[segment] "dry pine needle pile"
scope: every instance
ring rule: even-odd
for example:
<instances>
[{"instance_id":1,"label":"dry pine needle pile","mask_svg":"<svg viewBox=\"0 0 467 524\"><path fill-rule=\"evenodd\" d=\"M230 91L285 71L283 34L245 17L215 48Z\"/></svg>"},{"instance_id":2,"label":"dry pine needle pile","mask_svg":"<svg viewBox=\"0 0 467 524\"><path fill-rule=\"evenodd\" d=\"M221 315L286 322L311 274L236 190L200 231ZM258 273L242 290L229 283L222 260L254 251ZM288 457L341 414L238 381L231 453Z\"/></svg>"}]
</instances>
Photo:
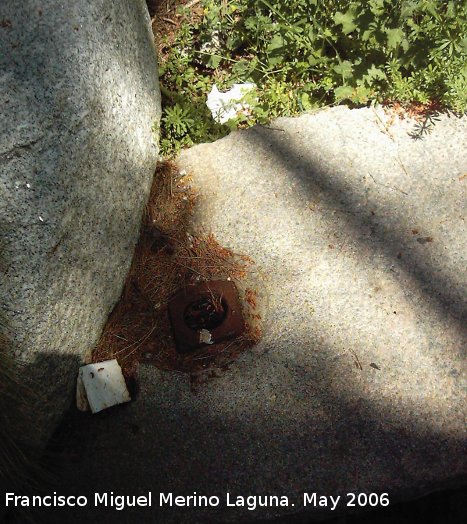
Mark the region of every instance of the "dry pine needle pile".
<instances>
[{"instance_id":1,"label":"dry pine needle pile","mask_svg":"<svg viewBox=\"0 0 467 524\"><path fill-rule=\"evenodd\" d=\"M157 169L143 220L141 233L127 281L121 298L111 315L93 355L94 362L117 358L127 377L133 376L137 362L151 363L162 369L190 372L193 377L214 369L226 369L241 352L257 343L261 335L258 325L254 327L247 322L247 328L244 334L236 340L212 345L187 355L180 355L176 350L168 314L168 303L171 296L184 286L205 281L229 279L238 282L244 279L253 262L249 257L235 254L218 243L212 234L193 235L187 232L197 196L190 185L191 179L180 172L172 162L162 162ZM253 318L259 318L255 312L257 295L253 289L246 289L241 297Z\"/></svg>"}]
</instances>

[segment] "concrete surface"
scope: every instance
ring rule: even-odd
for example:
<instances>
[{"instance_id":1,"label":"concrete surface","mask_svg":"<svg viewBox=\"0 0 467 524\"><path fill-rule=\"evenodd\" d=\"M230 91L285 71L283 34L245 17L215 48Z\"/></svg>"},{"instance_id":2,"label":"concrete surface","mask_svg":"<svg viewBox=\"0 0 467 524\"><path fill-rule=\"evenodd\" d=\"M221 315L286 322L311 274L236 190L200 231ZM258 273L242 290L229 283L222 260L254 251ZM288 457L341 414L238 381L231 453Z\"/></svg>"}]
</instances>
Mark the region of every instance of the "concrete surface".
<instances>
[{"instance_id":1,"label":"concrete surface","mask_svg":"<svg viewBox=\"0 0 467 524\"><path fill-rule=\"evenodd\" d=\"M278 522L308 522L357 509L346 507L347 493L388 493L391 503L466 481L465 354L466 344L465 209L467 120L444 115L429 134L419 141L408 136L414 122L399 122L385 130L385 114L368 109L351 110L341 107L294 119L279 119L268 128L258 127L233 134L217 142L192 148L181 155L180 167L191 171L201 196L193 227L212 231L221 244L254 258L265 276L270 301L265 336L258 348L242 356L232 368L192 393L187 376L142 366L140 370L140 394L136 402L94 418L76 418L60 440L75 459L61 474L60 486L78 493L94 491L138 495L152 490L154 505L151 511L89 508L70 513L68 522L83 522L91 514L101 522L157 522L162 523L251 522L278 518ZM221 506L213 508L159 508L159 493L220 495ZM233 495L288 495L289 507L226 508L226 493ZM303 506L303 493L344 497L333 513L328 507Z\"/></svg>"},{"instance_id":2,"label":"concrete surface","mask_svg":"<svg viewBox=\"0 0 467 524\"><path fill-rule=\"evenodd\" d=\"M37 396L31 407L31 431L25 436L34 446L46 441L72 400L78 366L95 344L110 311L118 298L128 271L139 230L142 212L153 176L158 153L153 128L161 116L156 57L147 9L143 0L79 0L74 2L29 0L22 2L5 0L0 5L0 167L0 243L2 247L2 309L9 326L10 346L14 359L28 366L31 384ZM46 353L74 358L47 360L41 357Z\"/></svg>"}]
</instances>

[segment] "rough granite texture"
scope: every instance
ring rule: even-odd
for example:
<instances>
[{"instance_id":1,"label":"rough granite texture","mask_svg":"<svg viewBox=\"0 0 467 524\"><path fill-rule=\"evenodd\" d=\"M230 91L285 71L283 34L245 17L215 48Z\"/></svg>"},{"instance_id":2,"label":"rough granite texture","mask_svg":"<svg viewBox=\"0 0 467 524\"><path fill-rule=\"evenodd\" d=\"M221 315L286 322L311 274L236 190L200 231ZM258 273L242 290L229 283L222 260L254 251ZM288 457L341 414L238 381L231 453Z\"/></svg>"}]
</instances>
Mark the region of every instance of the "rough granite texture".
<instances>
[{"instance_id":1,"label":"rough granite texture","mask_svg":"<svg viewBox=\"0 0 467 524\"><path fill-rule=\"evenodd\" d=\"M152 127L161 118L156 55L144 0L6 1L0 5L0 192L0 242L3 250L1 304L9 324L12 351L17 360L24 363L37 397L32 409L30 443L39 444L48 438L72 399L78 367L97 341L108 315L119 296L127 274L156 163L158 151Z\"/></svg>"},{"instance_id":2,"label":"rough granite texture","mask_svg":"<svg viewBox=\"0 0 467 524\"><path fill-rule=\"evenodd\" d=\"M334 513L327 508L303 507L303 492L345 496L348 492L389 493L392 503L466 480L465 373L466 327L465 216L467 120L445 115L422 141L408 136L414 122L397 122L386 130L387 119L381 111L340 107L293 119L277 119L270 128L257 127L184 152L178 163L191 172L201 196L193 227L213 231L220 243L254 258L264 274L270 301L264 338L258 348L242 356L230 369L192 393L187 375L140 367L140 391L137 401L98 416L77 417L61 439L76 459L62 469L61 488L81 493L92 491L139 495L152 490L154 508L122 511L94 507L70 514L67 522L84 522L92 516L101 523L159 522L163 523L250 522L281 517L278 522L307 522L352 510L341 503ZM221 495L219 508L159 508L158 493ZM225 493L236 495L289 495L291 506L281 508L225 508Z\"/></svg>"}]
</instances>

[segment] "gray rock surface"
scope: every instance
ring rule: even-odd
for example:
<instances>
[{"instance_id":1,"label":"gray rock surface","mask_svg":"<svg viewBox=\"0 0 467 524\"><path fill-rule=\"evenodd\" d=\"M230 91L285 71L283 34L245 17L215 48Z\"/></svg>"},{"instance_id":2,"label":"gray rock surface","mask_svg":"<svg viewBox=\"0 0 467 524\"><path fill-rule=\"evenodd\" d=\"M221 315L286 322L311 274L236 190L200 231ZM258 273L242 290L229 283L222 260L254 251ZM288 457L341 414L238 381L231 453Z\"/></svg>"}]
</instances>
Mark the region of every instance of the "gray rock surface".
<instances>
[{"instance_id":1,"label":"gray rock surface","mask_svg":"<svg viewBox=\"0 0 467 524\"><path fill-rule=\"evenodd\" d=\"M5 0L0 5L0 192L0 241L3 253L2 292L1 303L9 324L12 351L16 360L25 364L37 397L32 407L34 428L27 437L34 445L45 441L70 403L74 390L78 364L84 360L96 342L108 315L119 296L131 261L133 249L138 236L142 212L150 187L158 152L153 127L161 118L156 55L146 6L143 0L79 0L71 2L30 0L19 2Z\"/></svg>"},{"instance_id":2,"label":"gray rock surface","mask_svg":"<svg viewBox=\"0 0 467 524\"><path fill-rule=\"evenodd\" d=\"M357 509L345 507L347 493L389 493L391 503L465 480L465 354L466 342L465 213L467 120L445 115L422 141L408 136L414 122L397 122L385 129L385 114L368 109L351 110L341 107L294 119L278 119L270 128L258 127L233 134L215 143L197 146L181 154L180 167L191 171L201 196L193 227L212 231L222 244L253 257L262 271L270 301L264 339L256 349L243 355L229 370L192 393L188 377L143 366L140 371L140 395L134 403L96 417L79 417L69 428L64 442L78 458L66 468L60 485L79 493L92 491L139 495L152 490L154 505L151 512L130 509L124 512L92 507L70 514L70 522L82 522L91 514L101 522L149 522L149 512L160 523L249 522L280 517L279 522L306 522ZM220 507L159 508L158 493L221 495ZM225 508L225 493L233 495L288 495L290 507ZM336 510L302 505L304 492L344 497Z\"/></svg>"}]
</instances>

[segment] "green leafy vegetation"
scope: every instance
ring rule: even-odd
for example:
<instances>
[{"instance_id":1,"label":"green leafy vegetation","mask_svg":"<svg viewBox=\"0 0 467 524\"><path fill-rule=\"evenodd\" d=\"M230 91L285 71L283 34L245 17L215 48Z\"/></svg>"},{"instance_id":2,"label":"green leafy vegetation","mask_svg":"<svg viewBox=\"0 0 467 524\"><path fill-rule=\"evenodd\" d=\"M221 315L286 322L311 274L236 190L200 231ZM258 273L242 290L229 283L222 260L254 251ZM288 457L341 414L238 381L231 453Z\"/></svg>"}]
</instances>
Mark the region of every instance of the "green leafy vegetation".
<instances>
[{"instance_id":1,"label":"green leafy vegetation","mask_svg":"<svg viewBox=\"0 0 467 524\"><path fill-rule=\"evenodd\" d=\"M428 103L432 101L458 112L467 111L467 1L415 0L287 0L243 0L225 1L203 0L203 17L193 20L185 10L185 19L170 45L162 43L161 80L163 87L164 109L161 130L161 148L164 155L176 153L180 148L220 137L234 127L266 122L275 117L293 115L327 105L343 103L360 105L375 101L390 101ZM258 87L258 100L251 115L241 117L222 126L214 122L206 105L206 96L215 82L219 88L227 88L236 82L255 82Z\"/></svg>"}]
</instances>

